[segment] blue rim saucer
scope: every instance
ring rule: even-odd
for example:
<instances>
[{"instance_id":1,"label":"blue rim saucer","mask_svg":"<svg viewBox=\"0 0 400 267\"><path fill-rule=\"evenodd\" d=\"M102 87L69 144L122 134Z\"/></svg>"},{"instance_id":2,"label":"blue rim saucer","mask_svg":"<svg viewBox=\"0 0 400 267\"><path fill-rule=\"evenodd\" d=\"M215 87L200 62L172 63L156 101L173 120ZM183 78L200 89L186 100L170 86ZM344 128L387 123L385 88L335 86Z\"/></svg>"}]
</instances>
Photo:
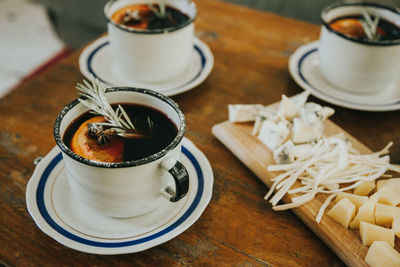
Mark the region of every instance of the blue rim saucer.
<instances>
[{"instance_id":1,"label":"blue rim saucer","mask_svg":"<svg viewBox=\"0 0 400 267\"><path fill-rule=\"evenodd\" d=\"M169 80L160 82L142 82L134 80L129 80L125 77L115 68L111 57L110 42L108 36L103 36L88 45L82 52L79 59L79 65L81 73L88 79L92 75L97 78L102 82L110 86L123 86L140 88L151 89L164 94L170 96L185 92L196 87L204 81L208 76L213 68L214 60L212 52L206 44L197 38L194 38L193 54L188 66L183 74Z\"/></svg>"},{"instance_id":2,"label":"blue rim saucer","mask_svg":"<svg viewBox=\"0 0 400 267\"><path fill-rule=\"evenodd\" d=\"M327 81L323 76L319 68L318 49L319 41L315 41L299 47L290 57L289 62L289 72L297 84L305 90L308 90L311 94L320 99L332 104L343 107L357 110L370 111L390 111L400 109L400 80L391 87L374 94L366 94L364 95L352 93L338 88Z\"/></svg>"},{"instance_id":3,"label":"blue rim saucer","mask_svg":"<svg viewBox=\"0 0 400 267\"><path fill-rule=\"evenodd\" d=\"M147 214L135 217L121 219L102 216L79 202L71 191L65 173L61 153L58 147L54 147L45 158L40 161L27 185L26 198L28 210L38 227L45 233L60 243L75 250L96 254L121 254L138 252L155 246L165 242L175 237L187 229L199 218L211 199L213 182L213 176L211 167L206 157L190 140L184 137L182 145L182 152L180 160L188 170L190 178L190 188L187 196L176 203L166 201L157 209Z\"/></svg>"}]
</instances>

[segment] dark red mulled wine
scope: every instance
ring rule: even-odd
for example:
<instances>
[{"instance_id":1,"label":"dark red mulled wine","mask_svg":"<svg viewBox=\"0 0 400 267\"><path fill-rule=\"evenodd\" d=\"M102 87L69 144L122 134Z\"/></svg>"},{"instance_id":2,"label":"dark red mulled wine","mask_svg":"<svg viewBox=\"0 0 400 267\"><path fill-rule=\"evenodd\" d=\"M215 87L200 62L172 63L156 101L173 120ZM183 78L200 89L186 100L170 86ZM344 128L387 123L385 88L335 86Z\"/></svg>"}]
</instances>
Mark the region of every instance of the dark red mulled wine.
<instances>
[{"instance_id":1,"label":"dark red mulled wine","mask_svg":"<svg viewBox=\"0 0 400 267\"><path fill-rule=\"evenodd\" d=\"M348 16L340 17L330 22L329 24L332 29L338 32L360 40L369 40L364 30L361 22L363 19L363 15L354 15ZM378 41L395 40L400 39L400 28L394 24L384 19L380 18L378 23L376 32L378 36ZM376 18L372 15L371 18L373 20Z\"/></svg>"},{"instance_id":2,"label":"dark red mulled wine","mask_svg":"<svg viewBox=\"0 0 400 267\"><path fill-rule=\"evenodd\" d=\"M145 158L158 152L167 147L174 139L177 135L178 131L177 126L163 113L153 108L143 105L122 103L121 105L128 115L135 127L137 134L141 137L135 138L130 138L114 136L104 143L100 144L97 139L89 134L88 123L99 122L105 122L104 118L94 114L87 112L75 119L67 128L63 137L63 142L75 153L87 159L104 162L125 162ZM113 105L114 111L117 105Z\"/></svg>"},{"instance_id":3,"label":"dark red mulled wine","mask_svg":"<svg viewBox=\"0 0 400 267\"><path fill-rule=\"evenodd\" d=\"M111 17L114 22L121 25L132 28L141 29L164 29L170 27L176 26L184 23L189 20L189 16L176 9L172 7L167 5L165 9L165 16L163 17L157 16L153 10L149 6L145 4L133 4L122 8L113 13ZM154 8L159 12L159 6L155 5Z\"/></svg>"}]
</instances>

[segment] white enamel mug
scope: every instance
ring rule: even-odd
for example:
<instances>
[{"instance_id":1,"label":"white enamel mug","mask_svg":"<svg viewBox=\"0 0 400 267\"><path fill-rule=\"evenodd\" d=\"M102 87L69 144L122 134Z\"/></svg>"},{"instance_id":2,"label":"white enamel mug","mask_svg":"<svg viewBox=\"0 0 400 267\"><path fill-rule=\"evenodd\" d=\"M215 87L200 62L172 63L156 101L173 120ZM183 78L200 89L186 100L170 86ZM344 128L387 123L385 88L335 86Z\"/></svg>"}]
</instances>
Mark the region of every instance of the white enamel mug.
<instances>
[{"instance_id":1,"label":"white enamel mug","mask_svg":"<svg viewBox=\"0 0 400 267\"><path fill-rule=\"evenodd\" d=\"M400 10L382 5L378 4L346 1L328 6L321 12L322 26L320 36L318 53L321 72L326 79L334 85L344 90L360 94L368 94L383 90L394 86L396 80L400 78L400 39L389 41L368 41L356 39L336 31L330 27L329 23L338 18L348 16L361 15L363 10L372 15L376 15L400 27Z\"/></svg>"},{"instance_id":2,"label":"white enamel mug","mask_svg":"<svg viewBox=\"0 0 400 267\"><path fill-rule=\"evenodd\" d=\"M188 175L186 169L178 160L181 150L181 142L186 128L184 115L173 100L163 95L150 90L131 88L116 87L107 89L106 96L110 103L135 103L153 108L165 114L176 126L178 130L177 136L167 147L154 154L142 159L119 163L108 163L89 160L75 154L63 141L63 135L70 124L89 109L77 100L72 102L61 111L56 120L54 128L54 134L57 145L61 148L66 172L70 186L76 197L86 205L103 215L113 217L128 217L137 216L152 211L164 201L176 202L186 195L189 185Z\"/></svg>"},{"instance_id":3,"label":"white enamel mug","mask_svg":"<svg viewBox=\"0 0 400 267\"><path fill-rule=\"evenodd\" d=\"M132 79L145 82L157 82L170 79L182 74L188 65L193 52L194 28L194 20L197 15L197 9L195 4L189 0L166 0L166 4L179 10L189 16L189 20L182 24L164 29L151 29L145 30L129 28L123 25L116 24L111 17L116 11L128 5L135 4L152 3L155 1L143 0L111 0L106 5L104 9L105 15L108 21L108 32L110 40L111 51L114 67L128 79Z\"/></svg>"}]
</instances>

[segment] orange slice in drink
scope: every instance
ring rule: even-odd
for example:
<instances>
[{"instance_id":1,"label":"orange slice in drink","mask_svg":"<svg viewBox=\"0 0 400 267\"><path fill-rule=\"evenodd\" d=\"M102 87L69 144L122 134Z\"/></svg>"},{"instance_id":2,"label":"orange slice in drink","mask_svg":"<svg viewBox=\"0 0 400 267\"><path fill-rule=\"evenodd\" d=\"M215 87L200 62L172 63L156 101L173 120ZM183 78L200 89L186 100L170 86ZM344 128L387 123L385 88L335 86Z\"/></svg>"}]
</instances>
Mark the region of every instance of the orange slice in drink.
<instances>
[{"instance_id":1,"label":"orange slice in drink","mask_svg":"<svg viewBox=\"0 0 400 267\"><path fill-rule=\"evenodd\" d=\"M331 23L330 25L332 29L343 34L356 38L363 38L365 37L365 33L363 29L363 27L359 19L353 18L343 18L345 19L340 19Z\"/></svg>"},{"instance_id":2,"label":"orange slice in drink","mask_svg":"<svg viewBox=\"0 0 400 267\"><path fill-rule=\"evenodd\" d=\"M97 139L89 136L88 131L88 123L95 123L106 122L105 118L98 115L98 117L94 117L82 123L72 138L71 142L70 147L72 151L80 156L90 160L102 162L115 162L115 163L123 161L123 155L124 145L122 139L119 137L115 137L111 138L109 143L101 145L97 143Z\"/></svg>"}]
</instances>

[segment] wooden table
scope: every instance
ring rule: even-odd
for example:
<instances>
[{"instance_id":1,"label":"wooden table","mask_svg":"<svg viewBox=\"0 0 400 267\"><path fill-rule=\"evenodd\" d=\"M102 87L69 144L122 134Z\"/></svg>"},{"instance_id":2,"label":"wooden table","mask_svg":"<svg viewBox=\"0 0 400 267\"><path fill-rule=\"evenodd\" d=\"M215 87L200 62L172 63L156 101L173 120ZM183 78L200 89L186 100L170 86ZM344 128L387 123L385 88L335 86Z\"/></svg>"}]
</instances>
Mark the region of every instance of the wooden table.
<instances>
[{"instance_id":1,"label":"wooden table","mask_svg":"<svg viewBox=\"0 0 400 267\"><path fill-rule=\"evenodd\" d=\"M232 266L340 266L344 263L290 211L274 212L263 199L267 189L255 176L218 141L211 134L211 126L227 119L227 104L232 103L260 103L267 104L279 101L281 94L292 95L301 92L288 73L288 57L302 44L318 39L319 26L306 23L213 0L197 0L199 15L196 22L196 35L209 45L215 57L214 69L206 81L193 90L173 97L180 105L187 118L187 136L205 153L212 165L215 178L213 195L210 203L198 221L182 234L170 241L141 253L113 256L101 256L82 253L63 246L39 230L27 211L25 201L25 187L34 169L33 161L37 156L44 155L55 145L53 137L53 124L59 110L77 96L74 85L83 79L77 66L80 50L33 80L15 90L0 101L0 266L73 266L78 264L95 266L140 266L144 265L167 266L191 265ZM400 163L400 112L370 113L334 107L337 113L331 119L373 150L378 150L392 140L396 143L391 150L392 161ZM316 102L327 104L313 98Z\"/></svg>"}]
</instances>

